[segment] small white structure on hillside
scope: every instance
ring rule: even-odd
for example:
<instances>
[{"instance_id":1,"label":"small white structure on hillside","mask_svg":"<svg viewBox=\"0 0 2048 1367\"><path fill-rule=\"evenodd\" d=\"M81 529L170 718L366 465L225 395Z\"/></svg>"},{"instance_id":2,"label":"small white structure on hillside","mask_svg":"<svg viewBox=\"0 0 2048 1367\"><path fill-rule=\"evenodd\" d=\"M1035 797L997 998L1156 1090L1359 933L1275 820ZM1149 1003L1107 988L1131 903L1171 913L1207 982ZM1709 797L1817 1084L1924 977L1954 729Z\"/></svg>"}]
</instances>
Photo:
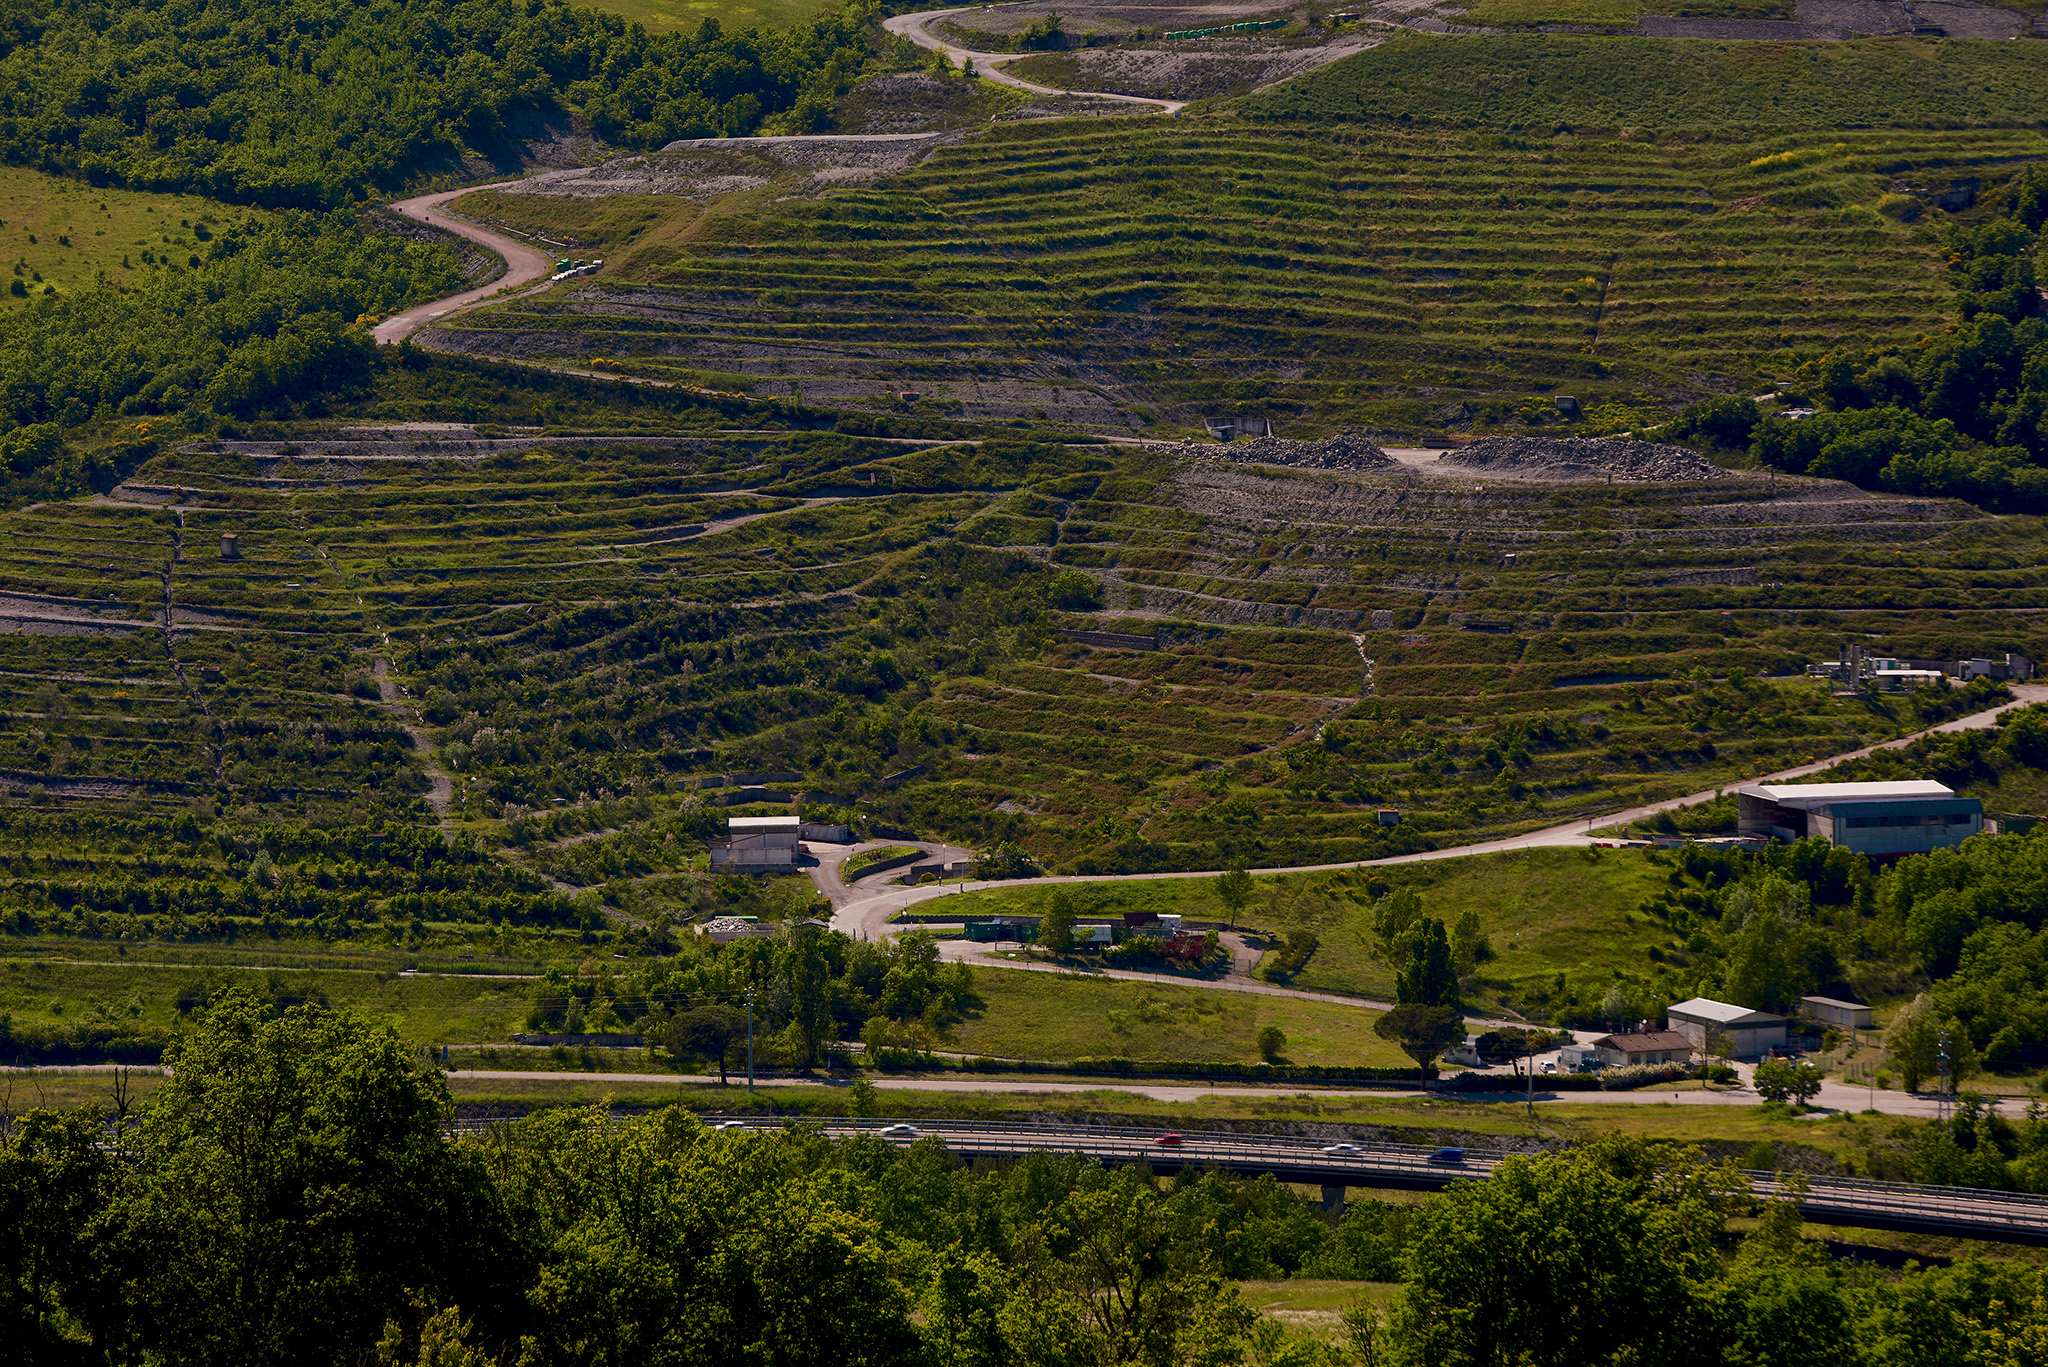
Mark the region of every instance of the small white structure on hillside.
<instances>
[{"instance_id":1,"label":"small white structure on hillside","mask_svg":"<svg viewBox=\"0 0 2048 1367\"><path fill-rule=\"evenodd\" d=\"M1801 1015L1822 1025L1847 1030L1866 1030L1874 1028L1874 1015L1872 1007L1821 996L1806 996L1801 1000Z\"/></svg>"}]
</instances>

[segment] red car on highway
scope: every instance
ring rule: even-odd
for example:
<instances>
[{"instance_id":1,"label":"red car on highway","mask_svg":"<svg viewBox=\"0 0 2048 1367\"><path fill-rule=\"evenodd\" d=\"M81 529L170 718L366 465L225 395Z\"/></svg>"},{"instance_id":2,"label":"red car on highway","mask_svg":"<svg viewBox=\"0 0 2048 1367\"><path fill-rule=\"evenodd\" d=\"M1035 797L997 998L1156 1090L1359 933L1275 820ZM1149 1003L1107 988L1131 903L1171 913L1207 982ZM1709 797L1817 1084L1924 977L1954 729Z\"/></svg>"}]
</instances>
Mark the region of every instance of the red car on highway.
<instances>
[{"instance_id":1,"label":"red car on highway","mask_svg":"<svg viewBox=\"0 0 2048 1367\"><path fill-rule=\"evenodd\" d=\"M1177 1133L1167 1133L1155 1140L1155 1146L1176 1147L1181 1146L1183 1142L1182 1136Z\"/></svg>"}]
</instances>

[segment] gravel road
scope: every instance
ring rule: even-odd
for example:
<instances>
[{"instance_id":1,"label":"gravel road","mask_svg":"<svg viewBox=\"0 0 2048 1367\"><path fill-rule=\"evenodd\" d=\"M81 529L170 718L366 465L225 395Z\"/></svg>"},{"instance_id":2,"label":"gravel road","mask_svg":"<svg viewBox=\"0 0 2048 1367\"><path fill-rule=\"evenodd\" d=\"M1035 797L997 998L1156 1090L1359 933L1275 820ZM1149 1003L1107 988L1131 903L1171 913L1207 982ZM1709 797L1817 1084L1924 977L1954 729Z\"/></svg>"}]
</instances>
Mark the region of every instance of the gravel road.
<instances>
[{"instance_id":1,"label":"gravel road","mask_svg":"<svg viewBox=\"0 0 2048 1367\"><path fill-rule=\"evenodd\" d=\"M943 53L957 65L964 66L971 61L976 72L995 83L1037 94L1053 96L1076 96L1107 101L1155 106L1170 114L1177 114L1188 102L1166 99L1083 91L1067 91L1028 82L1003 72L997 64L1031 55L1026 53L990 53L969 51L952 46L928 32L926 26L930 21L949 15L979 11L979 5L896 16L884 20L884 28L926 49Z\"/></svg>"},{"instance_id":2,"label":"gravel road","mask_svg":"<svg viewBox=\"0 0 2048 1367\"><path fill-rule=\"evenodd\" d=\"M392 204L393 212L456 234L501 256L507 264L506 274L489 284L416 306L388 318L373 329L372 336L378 344L396 344L429 323L472 304L549 277L553 273L555 259L513 239L482 228L441 211L441 205L475 190L500 188L512 181L430 194Z\"/></svg>"}]
</instances>

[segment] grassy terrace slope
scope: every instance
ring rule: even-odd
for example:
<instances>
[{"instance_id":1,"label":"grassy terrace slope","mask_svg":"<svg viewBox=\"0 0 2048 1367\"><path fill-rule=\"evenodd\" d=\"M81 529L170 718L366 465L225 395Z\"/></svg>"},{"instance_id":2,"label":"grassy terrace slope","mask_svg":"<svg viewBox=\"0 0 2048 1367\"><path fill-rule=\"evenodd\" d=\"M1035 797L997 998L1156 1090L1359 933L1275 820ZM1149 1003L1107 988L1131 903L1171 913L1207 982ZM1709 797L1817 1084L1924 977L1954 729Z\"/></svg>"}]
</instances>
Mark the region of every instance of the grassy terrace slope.
<instances>
[{"instance_id":1,"label":"grassy terrace slope","mask_svg":"<svg viewBox=\"0 0 2048 1367\"><path fill-rule=\"evenodd\" d=\"M2039 639L2043 584L2037 520L1978 518L1958 505L1872 497L1838 484L1737 480L1650 489L1491 483L1264 470L1196 461L1181 464L1146 498L1073 500L1043 537L1053 559L1099 577L1109 625L1164 634L1157 653L1058 646L1044 660L940 685L934 707L969 730L974 758L950 767L960 820L975 808L1030 812L1040 846L1089 868L1200 866L1205 849L1272 863L1367 857L1424 837L1441 840L1567 818L1852 747L1852 738L1915 725L1914 704L1841 702L1804 679L1757 680L1832 654L1845 633L1939 656L1962 648L2021 649ZM1383 801L1404 807L1408 823L1390 840L1362 810ZM989 523L969 523L962 535L994 537Z\"/></svg>"},{"instance_id":2,"label":"grassy terrace slope","mask_svg":"<svg viewBox=\"0 0 2048 1367\"><path fill-rule=\"evenodd\" d=\"M1942 42L1875 40L1847 43L1716 42L1697 40L1591 39L1558 35L1439 38L1405 35L1379 48L1252 96L1241 104L1246 116L1264 119L1352 121L1410 117L1501 128L1541 126L1561 121L1576 127L1657 130L1720 128L1750 138L1755 130L1848 127L1938 128L2035 125L2048 90L2048 53L2032 42Z\"/></svg>"},{"instance_id":3,"label":"grassy terrace slope","mask_svg":"<svg viewBox=\"0 0 2048 1367\"><path fill-rule=\"evenodd\" d=\"M1115 449L1017 445L924 449L831 433L419 442L379 438L246 441L158 457L117 498L186 496L175 509L124 501L40 507L6 516L0 607L21 629L0 637L0 779L43 800L332 821L447 817L463 825L631 793L643 804L595 839L529 851L532 868L575 886L681 874L709 827L680 809L701 773L791 769L808 792L861 798L892 819L975 841L1018 838L1055 865L1103 869L1329 861L1518 828L1851 747L1938 716L1909 701L1841 702L1803 680L1758 681L1832 652L1845 633L1905 654L2047 653L2039 524L1807 480L1622 488L1272 471ZM1159 651L1102 651L1058 640L1063 624L1160 632ZM1063 613L1047 601L1055 571L1091 578L1101 610ZM1408 818L1388 835L1369 816L1383 802ZM879 780L916 763L925 774L895 789ZM224 530L239 532L242 558L219 558ZM166 575L175 632L162 630Z\"/></svg>"},{"instance_id":4,"label":"grassy terrace slope","mask_svg":"<svg viewBox=\"0 0 2048 1367\"><path fill-rule=\"evenodd\" d=\"M2048 154L2038 129L1618 133L1261 122L1214 116L1013 125L941 150L905 176L817 199L749 197L697 220L669 254L635 253L631 269L474 314L428 335L429 346L580 361L602 356L644 376L742 375L757 391L839 403L915 387L926 405L977 419L1047 418L1135 430L1152 414L1185 423L1222 406L1302 418L1296 431L1353 422L1416 426L1515 421L1515 409L1559 391L1656 407L1678 396L1752 382L1773 358L1855 341L1904 343L1939 327L1951 306L1935 209L1902 224L1868 207L1898 181L1937 187ZM1471 400L1474 411L1439 416L1451 400Z\"/></svg>"}]
</instances>

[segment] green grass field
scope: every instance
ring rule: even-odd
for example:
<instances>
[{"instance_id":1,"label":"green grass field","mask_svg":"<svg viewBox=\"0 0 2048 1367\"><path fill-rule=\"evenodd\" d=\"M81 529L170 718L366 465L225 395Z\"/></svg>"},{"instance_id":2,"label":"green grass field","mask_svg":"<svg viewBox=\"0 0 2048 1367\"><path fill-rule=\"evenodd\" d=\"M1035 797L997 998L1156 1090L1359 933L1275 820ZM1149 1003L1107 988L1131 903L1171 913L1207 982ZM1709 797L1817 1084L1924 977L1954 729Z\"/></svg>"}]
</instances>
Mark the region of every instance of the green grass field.
<instances>
[{"instance_id":1,"label":"green grass field","mask_svg":"<svg viewBox=\"0 0 2048 1367\"><path fill-rule=\"evenodd\" d=\"M199 966L84 964L13 958L0 963L0 1011L22 1026L66 1024L113 1025L139 1030L173 1030L188 1018L179 1005L196 1010L210 994L238 985L279 1000L310 1000L354 1007L391 1022L410 1044L501 1042L523 1027L533 984L510 978L403 976L396 970L237 969Z\"/></svg>"},{"instance_id":2,"label":"green grass field","mask_svg":"<svg viewBox=\"0 0 2048 1367\"><path fill-rule=\"evenodd\" d=\"M714 19L726 30L749 28L783 29L839 7L840 0L596 0L594 7L618 15L655 33L696 30L705 19Z\"/></svg>"},{"instance_id":3,"label":"green grass field","mask_svg":"<svg viewBox=\"0 0 2048 1367\"><path fill-rule=\"evenodd\" d=\"M255 219L262 212L189 195L160 194L97 187L19 167L0 167L0 259L27 294L0 293L0 306L17 306L50 287L59 293L78 293L103 278L116 285L137 283L165 262L184 266L192 256L205 253L207 242L230 224Z\"/></svg>"},{"instance_id":4,"label":"green grass field","mask_svg":"<svg viewBox=\"0 0 2048 1367\"><path fill-rule=\"evenodd\" d=\"M1321 1003L1196 987L1140 984L1081 975L977 969L974 989L985 1005L952 1033L960 1049L1000 1057L1060 1060L1087 1057L1254 1063L1261 1061L1255 1038L1266 1026L1278 1026L1287 1036L1284 1062L1352 1066L1403 1066L1407 1057L1371 1032L1377 1013Z\"/></svg>"},{"instance_id":5,"label":"green grass field","mask_svg":"<svg viewBox=\"0 0 2048 1367\"><path fill-rule=\"evenodd\" d=\"M1562 971L1574 978L1606 979L1617 969L1632 974L1668 970L1646 957L1652 945L1668 949L1668 933L1636 909L1641 901L1666 887L1671 868L1648 851L1555 849L1521 851L1388 866L1345 873L1261 876L1240 925L1281 939L1294 930L1314 931L1320 948L1288 986L1388 1001L1393 993L1392 971L1373 956L1370 903L1376 892L1410 887L1422 896L1425 913L1453 926L1468 910L1477 913L1495 955L1481 969L1475 993L1482 1004L1516 997ZM1128 912L1176 913L1192 919L1223 920L1230 914L1216 897L1214 878L1072 885L1066 889L1082 919L1118 917ZM963 919L1041 914L1053 885L968 893L945 900L944 910Z\"/></svg>"}]
</instances>

